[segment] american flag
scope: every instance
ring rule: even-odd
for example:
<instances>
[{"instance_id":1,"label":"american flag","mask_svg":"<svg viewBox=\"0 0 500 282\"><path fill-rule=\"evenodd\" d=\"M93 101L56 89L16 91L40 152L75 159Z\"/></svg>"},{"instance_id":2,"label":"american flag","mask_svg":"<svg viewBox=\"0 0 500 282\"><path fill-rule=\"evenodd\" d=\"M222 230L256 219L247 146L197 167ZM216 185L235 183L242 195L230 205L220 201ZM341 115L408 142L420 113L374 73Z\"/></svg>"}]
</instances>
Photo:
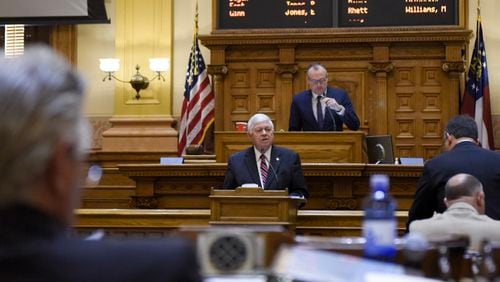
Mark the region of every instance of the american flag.
<instances>
[{"instance_id":1,"label":"american flag","mask_svg":"<svg viewBox=\"0 0 500 282\"><path fill-rule=\"evenodd\" d=\"M195 24L196 25L193 45L190 53L185 84L184 97L182 108L181 120L179 130L179 137L178 152L179 156L185 153L185 148L193 144L201 144L209 127L214 121L214 117L215 97L211 87L204 60L201 52L199 48L198 37L198 26L197 13L196 11Z\"/></svg>"},{"instance_id":2,"label":"american flag","mask_svg":"<svg viewBox=\"0 0 500 282\"><path fill-rule=\"evenodd\" d=\"M466 85L461 106L461 114L467 114L475 119L478 127L478 138L483 148L494 150L494 146L492 126L490 97L488 77L488 72L485 46L483 38L482 27L480 18L478 15L477 23L475 44L468 72Z\"/></svg>"}]
</instances>

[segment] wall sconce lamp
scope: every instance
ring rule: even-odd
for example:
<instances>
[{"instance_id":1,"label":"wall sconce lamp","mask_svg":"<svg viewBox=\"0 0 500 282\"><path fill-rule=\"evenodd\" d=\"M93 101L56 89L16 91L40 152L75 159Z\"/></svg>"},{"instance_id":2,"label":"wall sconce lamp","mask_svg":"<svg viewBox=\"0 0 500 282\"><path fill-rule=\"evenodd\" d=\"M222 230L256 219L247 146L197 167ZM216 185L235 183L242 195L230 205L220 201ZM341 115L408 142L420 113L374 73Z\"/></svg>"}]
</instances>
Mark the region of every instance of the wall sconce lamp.
<instances>
[{"instance_id":1,"label":"wall sconce lamp","mask_svg":"<svg viewBox=\"0 0 500 282\"><path fill-rule=\"evenodd\" d=\"M120 82L125 83L129 83L135 89L136 93L135 98L138 99L140 98L139 90L147 89L150 81L152 81L156 79L165 81L163 74L165 72L169 69L169 58L149 58L149 66L151 70L157 73L151 80L144 76L139 72L140 66L136 64L136 73L131 77L130 81L125 81L118 78L114 76L114 72L118 71L120 67L120 60L115 58L99 58L100 64L100 70L108 74L103 78L103 83L106 79L108 80L112 80L112 78Z\"/></svg>"}]
</instances>

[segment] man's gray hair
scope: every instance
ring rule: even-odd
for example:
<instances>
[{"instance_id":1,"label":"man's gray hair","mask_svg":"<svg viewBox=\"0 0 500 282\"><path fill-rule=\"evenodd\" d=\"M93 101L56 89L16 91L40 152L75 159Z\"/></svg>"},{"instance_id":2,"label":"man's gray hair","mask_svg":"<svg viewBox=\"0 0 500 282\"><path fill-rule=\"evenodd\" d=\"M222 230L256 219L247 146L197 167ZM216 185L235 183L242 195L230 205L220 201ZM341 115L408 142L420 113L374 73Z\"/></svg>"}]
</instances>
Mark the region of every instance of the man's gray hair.
<instances>
[{"instance_id":1,"label":"man's gray hair","mask_svg":"<svg viewBox=\"0 0 500 282\"><path fill-rule=\"evenodd\" d=\"M251 133L253 129L257 123L264 122L268 122L271 126L274 131L274 125L271 119L267 115L259 113L256 114L254 114L249 120L247 126L247 132Z\"/></svg>"},{"instance_id":2,"label":"man's gray hair","mask_svg":"<svg viewBox=\"0 0 500 282\"><path fill-rule=\"evenodd\" d=\"M310 73L312 70L317 71L319 70L324 71L324 72L327 78L328 76L328 72L325 66L320 63L317 62L310 64L307 69L307 77L310 78Z\"/></svg>"},{"instance_id":3,"label":"man's gray hair","mask_svg":"<svg viewBox=\"0 0 500 282\"><path fill-rule=\"evenodd\" d=\"M69 63L47 46L37 45L26 49L25 55L10 59L0 57L0 112L2 116L0 120L0 206L20 201L31 191L27 190L43 177L55 147L60 142L66 142L71 145L72 154L76 158L82 158L89 146L90 137L88 124L82 112L83 96L85 87L82 79Z\"/></svg>"}]
</instances>

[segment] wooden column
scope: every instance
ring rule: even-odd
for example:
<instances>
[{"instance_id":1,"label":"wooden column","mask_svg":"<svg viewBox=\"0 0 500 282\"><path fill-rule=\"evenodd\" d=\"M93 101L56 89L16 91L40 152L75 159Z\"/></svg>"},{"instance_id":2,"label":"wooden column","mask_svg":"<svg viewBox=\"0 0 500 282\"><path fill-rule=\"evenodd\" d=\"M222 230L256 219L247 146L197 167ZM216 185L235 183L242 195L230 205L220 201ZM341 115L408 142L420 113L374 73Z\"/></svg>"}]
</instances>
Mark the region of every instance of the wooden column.
<instances>
[{"instance_id":1,"label":"wooden column","mask_svg":"<svg viewBox=\"0 0 500 282\"><path fill-rule=\"evenodd\" d=\"M446 45L446 59L443 63L442 67L443 71L447 73L450 80L450 93L457 93L457 95L461 95L460 90L460 76L465 70L465 63L462 57L462 51L466 47L459 43L457 44L450 44ZM454 98L453 95L450 95L449 104L450 113L450 117L459 113L459 99Z\"/></svg>"},{"instance_id":2,"label":"wooden column","mask_svg":"<svg viewBox=\"0 0 500 282\"><path fill-rule=\"evenodd\" d=\"M295 62L295 45L279 45L279 62L276 66L275 71L279 75L275 97L277 103L275 111L278 113L288 112L292 101L293 95L289 95L293 92L293 82L294 76L298 69L297 65ZM278 127L275 129L288 131L288 125L289 121L287 116L281 115L277 115L275 118L275 123Z\"/></svg>"},{"instance_id":3,"label":"wooden column","mask_svg":"<svg viewBox=\"0 0 500 282\"><path fill-rule=\"evenodd\" d=\"M392 71L393 65L389 60L389 46L373 46L373 61L369 63L369 69L375 76L375 86L373 96L373 102L372 104L374 107L370 114L371 118L371 122L369 126L371 134L386 134L388 131L388 119L389 115L388 106L388 73ZM373 114L376 114L376 118L373 118Z\"/></svg>"},{"instance_id":4,"label":"wooden column","mask_svg":"<svg viewBox=\"0 0 500 282\"><path fill-rule=\"evenodd\" d=\"M212 81L213 89L215 97L216 104L215 105L215 130L218 131L224 130L224 108L230 106L224 104L224 83L225 77L228 72L228 69L226 65L214 65L212 64L208 66L208 72L212 77Z\"/></svg>"},{"instance_id":5,"label":"wooden column","mask_svg":"<svg viewBox=\"0 0 500 282\"><path fill-rule=\"evenodd\" d=\"M74 66L77 62L77 30L76 25L56 25L50 28L49 44L55 49L65 56Z\"/></svg>"},{"instance_id":6,"label":"wooden column","mask_svg":"<svg viewBox=\"0 0 500 282\"><path fill-rule=\"evenodd\" d=\"M278 99L280 102L276 110L279 112L288 112L293 99L293 95L289 95L289 93L293 93L293 79L295 74L298 70L297 64L277 64L276 68L276 72L279 76L279 81L277 90L276 95L279 95L280 99ZM276 124L281 125L275 130L280 130L282 129L286 131L288 130L289 123L288 116L281 115L276 117Z\"/></svg>"}]
</instances>

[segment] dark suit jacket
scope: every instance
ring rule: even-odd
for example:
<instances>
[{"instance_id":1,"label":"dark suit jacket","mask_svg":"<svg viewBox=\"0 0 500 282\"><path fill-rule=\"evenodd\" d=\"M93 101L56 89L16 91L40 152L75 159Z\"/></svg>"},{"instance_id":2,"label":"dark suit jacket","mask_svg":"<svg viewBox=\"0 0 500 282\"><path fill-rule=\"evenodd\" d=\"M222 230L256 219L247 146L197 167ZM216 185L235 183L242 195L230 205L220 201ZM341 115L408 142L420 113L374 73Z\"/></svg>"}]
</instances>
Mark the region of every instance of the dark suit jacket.
<instances>
[{"instance_id":1,"label":"dark suit jacket","mask_svg":"<svg viewBox=\"0 0 500 282\"><path fill-rule=\"evenodd\" d=\"M423 219L432 217L434 212L441 213L447 209L443 201L445 192L444 187L449 178L459 173L467 173L476 177L483 185L485 196L486 210L485 214L496 220L500 220L500 154L496 152L484 149L471 142L462 142L455 145L453 149L438 156L426 162L424 166L423 173L418 183L414 200L411 208L409 212L408 224L412 221L418 219Z\"/></svg>"},{"instance_id":2,"label":"dark suit jacket","mask_svg":"<svg viewBox=\"0 0 500 282\"><path fill-rule=\"evenodd\" d=\"M21 206L0 210L0 281L94 281L201 281L198 269L198 265L193 247L187 242L178 238L171 238L163 240L143 241L124 240L120 241L85 241L65 236L66 229L52 218L33 208Z\"/></svg>"},{"instance_id":3,"label":"dark suit jacket","mask_svg":"<svg viewBox=\"0 0 500 282\"><path fill-rule=\"evenodd\" d=\"M281 147L273 146L271 151L270 170L265 189L274 190L283 190L288 188L289 194L309 196L304 178L299 155L294 151ZM252 147L236 153L230 156L227 167L223 187L227 189L234 189L246 183L254 183L260 185L260 179L253 145Z\"/></svg>"},{"instance_id":4,"label":"dark suit jacket","mask_svg":"<svg viewBox=\"0 0 500 282\"><path fill-rule=\"evenodd\" d=\"M312 94L311 90L304 91L294 96L291 106L289 122L289 131L343 131L343 124L345 123L348 128L352 130L358 130L360 126L360 122L349 97L346 92L341 89L328 87L326 92L326 96L335 99L340 104L345 107L345 112L343 116L338 115L335 111L326 106L324 116L324 122L322 127L319 126L315 118L312 107ZM331 121L333 116L335 122Z\"/></svg>"}]
</instances>

